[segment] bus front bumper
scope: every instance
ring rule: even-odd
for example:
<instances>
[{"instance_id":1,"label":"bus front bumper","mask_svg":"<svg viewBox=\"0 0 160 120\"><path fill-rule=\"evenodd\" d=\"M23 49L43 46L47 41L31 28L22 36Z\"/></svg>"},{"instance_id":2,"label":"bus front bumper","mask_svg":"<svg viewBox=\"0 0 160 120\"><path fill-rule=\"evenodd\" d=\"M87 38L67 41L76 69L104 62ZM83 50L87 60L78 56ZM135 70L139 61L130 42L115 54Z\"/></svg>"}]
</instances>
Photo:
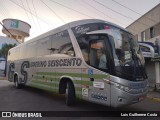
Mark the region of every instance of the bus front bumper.
<instances>
[{"instance_id":1,"label":"bus front bumper","mask_svg":"<svg viewBox=\"0 0 160 120\"><path fill-rule=\"evenodd\" d=\"M140 89L133 89L127 92L117 88L113 86L111 86L111 106L114 107L120 107L136 103L141 101L145 99L148 91L148 87L147 87Z\"/></svg>"}]
</instances>

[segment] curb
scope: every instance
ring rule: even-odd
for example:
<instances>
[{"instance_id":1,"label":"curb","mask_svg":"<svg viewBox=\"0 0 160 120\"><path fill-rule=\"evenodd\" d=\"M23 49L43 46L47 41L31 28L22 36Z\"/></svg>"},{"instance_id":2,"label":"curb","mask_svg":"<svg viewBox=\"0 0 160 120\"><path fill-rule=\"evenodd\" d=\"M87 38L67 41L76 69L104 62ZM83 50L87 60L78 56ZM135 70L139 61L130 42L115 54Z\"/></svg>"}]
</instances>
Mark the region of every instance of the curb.
<instances>
[{"instance_id":1,"label":"curb","mask_svg":"<svg viewBox=\"0 0 160 120\"><path fill-rule=\"evenodd\" d=\"M156 98L155 96L155 98L150 96L147 96L148 99L158 102L160 102L160 98Z\"/></svg>"},{"instance_id":2,"label":"curb","mask_svg":"<svg viewBox=\"0 0 160 120\"><path fill-rule=\"evenodd\" d=\"M6 77L0 77L0 80L6 80Z\"/></svg>"}]
</instances>

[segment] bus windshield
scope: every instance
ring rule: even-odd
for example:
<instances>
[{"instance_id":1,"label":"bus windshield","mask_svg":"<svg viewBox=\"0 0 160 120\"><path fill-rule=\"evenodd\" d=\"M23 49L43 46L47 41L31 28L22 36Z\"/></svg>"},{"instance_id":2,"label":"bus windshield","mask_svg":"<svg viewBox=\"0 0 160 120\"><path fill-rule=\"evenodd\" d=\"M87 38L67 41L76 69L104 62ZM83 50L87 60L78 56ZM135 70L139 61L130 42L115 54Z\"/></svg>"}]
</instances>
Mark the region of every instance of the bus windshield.
<instances>
[{"instance_id":1,"label":"bus windshield","mask_svg":"<svg viewBox=\"0 0 160 120\"><path fill-rule=\"evenodd\" d=\"M146 73L144 69L144 63L145 65L144 57L143 57L139 46L134 38L135 37L131 34L127 32L117 28L111 27L109 28L111 29L107 29L109 36L110 34L109 41L110 41L113 55L114 62L115 68L115 72L116 76L117 76L128 79L137 81L146 79L147 77Z\"/></svg>"},{"instance_id":2,"label":"bus windshield","mask_svg":"<svg viewBox=\"0 0 160 120\"><path fill-rule=\"evenodd\" d=\"M105 29L106 33L106 37L104 34L97 33L99 34L88 35L87 37L77 37L78 42L82 52L84 59L86 63L93 67L116 76L119 77L129 80L135 81L144 80L147 78L146 73L144 69L144 59L140 50L139 46L135 40L133 35L125 31L114 27L110 26Z\"/></svg>"}]
</instances>

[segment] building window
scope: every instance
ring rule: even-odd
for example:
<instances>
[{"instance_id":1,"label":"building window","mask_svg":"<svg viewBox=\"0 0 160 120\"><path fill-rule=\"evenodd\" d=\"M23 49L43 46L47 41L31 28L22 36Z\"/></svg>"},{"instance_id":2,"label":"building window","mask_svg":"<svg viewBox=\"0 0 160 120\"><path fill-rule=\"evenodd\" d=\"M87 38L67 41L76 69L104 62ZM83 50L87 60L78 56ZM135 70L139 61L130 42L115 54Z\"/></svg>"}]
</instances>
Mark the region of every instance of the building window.
<instances>
[{"instance_id":1,"label":"building window","mask_svg":"<svg viewBox=\"0 0 160 120\"><path fill-rule=\"evenodd\" d=\"M150 38L153 38L155 34L155 31L153 27L151 27L150 30Z\"/></svg>"},{"instance_id":2,"label":"building window","mask_svg":"<svg viewBox=\"0 0 160 120\"><path fill-rule=\"evenodd\" d=\"M146 35L144 30L142 33L141 31L141 37L142 41L145 41L146 39Z\"/></svg>"}]
</instances>

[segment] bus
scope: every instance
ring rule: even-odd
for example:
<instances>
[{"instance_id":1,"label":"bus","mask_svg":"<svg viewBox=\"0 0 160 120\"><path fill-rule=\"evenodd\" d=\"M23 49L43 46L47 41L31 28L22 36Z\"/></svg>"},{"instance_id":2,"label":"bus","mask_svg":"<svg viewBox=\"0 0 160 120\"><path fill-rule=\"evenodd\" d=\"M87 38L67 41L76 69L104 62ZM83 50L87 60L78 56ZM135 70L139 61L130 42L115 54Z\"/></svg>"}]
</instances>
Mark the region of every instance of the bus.
<instances>
[{"instance_id":1,"label":"bus","mask_svg":"<svg viewBox=\"0 0 160 120\"><path fill-rule=\"evenodd\" d=\"M9 50L8 54L7 65L7 78L10 82L14 82L16 88L21 88L24 86L29 86L53 92L60 94L64 94L65 98L66 105L70 106L75 104L76 99L82 99L91 102L113 107L119 107L129 105L141 101L145 98L148 91L148 85L147 76L144 67L145 62L140 49L133 35L121 27L112 23L103 20L95 19L86 19L72 22L64 25L58 28L54 29L35 38L21 44Z\"/></svg>"}]
</instances>

